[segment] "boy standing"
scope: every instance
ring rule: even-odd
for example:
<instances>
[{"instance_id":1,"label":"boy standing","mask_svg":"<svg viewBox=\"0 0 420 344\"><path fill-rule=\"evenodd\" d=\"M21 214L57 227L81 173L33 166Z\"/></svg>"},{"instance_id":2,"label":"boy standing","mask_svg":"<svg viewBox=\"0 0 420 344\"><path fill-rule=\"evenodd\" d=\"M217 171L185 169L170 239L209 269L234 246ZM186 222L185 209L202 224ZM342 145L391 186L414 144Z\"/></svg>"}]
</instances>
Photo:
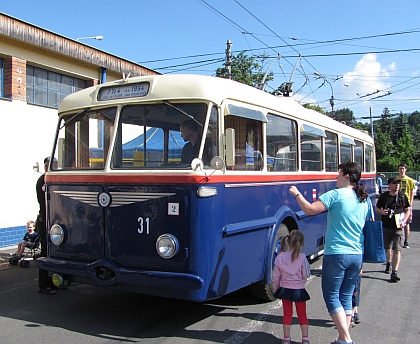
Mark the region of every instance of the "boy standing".
<instances>
[{"instance_id":1,"label":"boy standing","mask_svg":"<svg viewBox=\"0 0 420 344\"><path fill-rule=\"evenodd\" d=\"M405 164L401 163L398 167L399 174L398 178L401 182L400 190L404 192L408 199L411 205L412 203L413 205L415 184L414 180L406 175L407 169ZM409 248L408 240L410 233L410 225L412 222L413 213L412 215L412 207L410 210L410 216L404 228L404 243L403 248Z\"/></svg>"},{"instance_id":2,"label":"boy standing","mask_svg":"<svg viewBox=\"0 0 420 344\"><path fill-rule=\"evenodd\" d=\"M390 279L391 282L397 282L401 280L397 273L399 267L401 256L401 246L403 235L402 228L405 227L410 215L410 204L405 194L400 191L400 181L395 177L390 177L388 180L389 190L380 195L375 207L376 212L382 215L384 244L387 261L384 273L390 273L392 265L392 271ZM403 216L402 222L400 220L401 216Z\"/></svg>"}]
</instances>

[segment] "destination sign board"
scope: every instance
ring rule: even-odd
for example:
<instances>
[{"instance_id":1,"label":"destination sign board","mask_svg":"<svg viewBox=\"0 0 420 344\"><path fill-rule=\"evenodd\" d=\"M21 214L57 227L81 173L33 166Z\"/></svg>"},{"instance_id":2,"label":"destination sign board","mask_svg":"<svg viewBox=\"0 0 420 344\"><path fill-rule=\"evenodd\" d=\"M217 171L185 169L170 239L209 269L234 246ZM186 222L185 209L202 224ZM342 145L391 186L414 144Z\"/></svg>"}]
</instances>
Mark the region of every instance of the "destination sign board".
<instances>
[{"instance_id":1,"label":"destination sign board","mask_svg":"<svg viewBox=\"0 0 420 344\"><path fill-rule=\"evenodd\" d=\"M104 101L108 100L129 98L138 97L143 97L147 95L149 90L149 83L145 82L140 83L132 84L127 84L109 87L104 87L99 90L98 97L98 101Z\"/></svg>"}]
</instances>

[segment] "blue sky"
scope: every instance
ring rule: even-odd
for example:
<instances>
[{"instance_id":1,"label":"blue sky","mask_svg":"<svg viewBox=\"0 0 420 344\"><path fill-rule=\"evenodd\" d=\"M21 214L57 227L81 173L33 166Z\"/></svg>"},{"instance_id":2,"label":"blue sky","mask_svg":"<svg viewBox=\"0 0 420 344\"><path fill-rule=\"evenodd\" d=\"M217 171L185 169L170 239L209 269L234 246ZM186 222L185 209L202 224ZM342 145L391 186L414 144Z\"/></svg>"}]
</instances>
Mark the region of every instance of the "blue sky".
<instances>
[{"instance_id":1,"label":"blue sky","mask_svg":"<svg viewBox=\"0 0 420 344\"><path fill-rule=\"evenodd\" d=\"M335 1L297 0L291 1L269 0L177 0L123 1L97 0L81 1L26 0L22 1L2 1L0 11L43 28L73 39L101 35L105 38L101 41L89 39L82 42L107 52L144 65L162 73L191 73L213 75L216 69L222 66L227 40L233 42L232 51L235 55L243 50L248 55L264 53L270 57L266 62L265 69L274 61L270 70L275 73L275 78L265 90L270 90L289 80L299 54L303 55L294 75L294 96L299 102L317 104L330 112L329 98L334 94L336 109L347 107L353 111L356 118L367 117L372 110L372 116L379 116L386 106L392 113L411 113L420 109L420 4L418 0L383 1L371 0ZM316 78L315 71L323 75L328 82L323 85L323 79ZM278 54L282 56L280 60L276 61Z\"/></svg>"}]
</instances>

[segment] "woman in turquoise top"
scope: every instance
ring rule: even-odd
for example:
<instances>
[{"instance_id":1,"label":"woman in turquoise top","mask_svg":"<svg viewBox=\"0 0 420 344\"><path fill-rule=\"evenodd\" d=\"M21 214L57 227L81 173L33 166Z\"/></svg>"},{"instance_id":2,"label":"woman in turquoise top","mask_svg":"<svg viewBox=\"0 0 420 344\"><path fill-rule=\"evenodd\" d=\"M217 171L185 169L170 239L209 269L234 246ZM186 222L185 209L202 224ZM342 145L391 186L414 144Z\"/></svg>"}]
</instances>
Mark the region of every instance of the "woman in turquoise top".
<instances>
[{"instance_id":1,"label":"woman in turquoise top","mask_svg":"<svg viewBox=\"0 0 420 344\"><path fill-rule=\"evenodd\" d=\"M331 343L353 343L348 330L350 323L352 311L352 294L362 266L363 244L363 229L368 210L367 193L363 184L359 184L361 173L360 167L355 162L350 162L339 165L339 174L337 180L337 189L329 191L322 195L313 203L308 202L295 186L291 187L289 192L296 197L298 204L306 215L314 215L328 210L322 273L322 286L324 300L338 331L338 339Z\"/></svg>"}]
</instances>

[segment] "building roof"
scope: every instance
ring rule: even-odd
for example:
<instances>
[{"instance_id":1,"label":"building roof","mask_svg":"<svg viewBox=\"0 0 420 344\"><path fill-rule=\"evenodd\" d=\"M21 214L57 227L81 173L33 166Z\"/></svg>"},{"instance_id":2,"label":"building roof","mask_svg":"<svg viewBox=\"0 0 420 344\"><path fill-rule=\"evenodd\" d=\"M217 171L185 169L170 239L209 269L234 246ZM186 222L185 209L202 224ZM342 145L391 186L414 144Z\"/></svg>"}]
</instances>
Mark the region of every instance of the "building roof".
<instances>
[{"instance_id":1,"label":"building roof","mask_svg":"<svg viewBox=\"0 0 420 344\"><path fill-rule=\"evenodd\" d=\"M131 74L131 76L154 75L159 73L151 69L136 63L101 50L90 46L75 40L53 32L11 16L0 11L0 38L3 36L48 50L60 54L70 57L120 73Z\"/></svg>"}]
</instances>

